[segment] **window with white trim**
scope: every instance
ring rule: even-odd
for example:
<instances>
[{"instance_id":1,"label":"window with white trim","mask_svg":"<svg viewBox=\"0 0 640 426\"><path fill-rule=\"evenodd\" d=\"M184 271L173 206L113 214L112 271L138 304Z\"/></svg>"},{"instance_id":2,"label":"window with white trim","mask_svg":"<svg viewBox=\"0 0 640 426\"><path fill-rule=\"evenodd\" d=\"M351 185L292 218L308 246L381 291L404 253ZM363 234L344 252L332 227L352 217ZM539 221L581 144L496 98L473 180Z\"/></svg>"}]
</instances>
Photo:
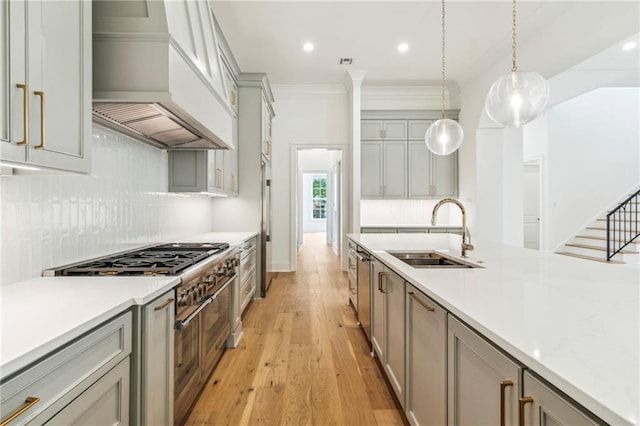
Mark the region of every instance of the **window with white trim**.
<instances>
[{"instance_id":1,"label":"window with white trim","mask_svg":"<svg viewBox=\"0 0 640 426\"><path fill-rule=\"evenodd\" d=\"M326 219L327 215L327 196L326 192L327 186L327 180L326 176L317 176L312 179L312 219L321 220Z\"/></svg>"}]
</instances>

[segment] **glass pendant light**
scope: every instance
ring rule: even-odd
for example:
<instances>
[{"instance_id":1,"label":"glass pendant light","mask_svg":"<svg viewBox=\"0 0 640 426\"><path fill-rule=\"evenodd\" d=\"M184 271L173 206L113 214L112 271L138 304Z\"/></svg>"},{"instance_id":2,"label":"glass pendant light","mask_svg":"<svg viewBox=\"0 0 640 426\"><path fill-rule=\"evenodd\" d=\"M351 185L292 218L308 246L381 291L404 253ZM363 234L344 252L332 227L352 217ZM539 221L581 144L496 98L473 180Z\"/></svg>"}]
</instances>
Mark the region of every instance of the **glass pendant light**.
<instances>
[{"instance_id":1,"label":"glass pendant light","mask_svg":"<svg viewBox=\"0 0 640 426\"><path fill-rule=\"evenodd\" d=\"M463 130L459 123L453 120L445 118L445 90L446 86L445 77L445 1L442 0L442 118L436 121L430 125L425 134L425 143L428 149L433 153L437 155L444 156L448 155L459 149L463 142Z\"/></svg>"},{"instance_id":2,"label":"glass pendant light","mask_svg":"<svg viewBox=\"0 0 640 426\"><path fill-rule=\"evenodd\" d=\"M512 19L512 67L511 72L499 78L491 87L485 101L485 109L490 118L500 124L510 127L520 127L538 117L543 111L547 103L549 95L549 86L547 81L539 74L535 72L522 72L517 70L516 59L516 0L513 0Z\"/></svg>"}]
</instances>

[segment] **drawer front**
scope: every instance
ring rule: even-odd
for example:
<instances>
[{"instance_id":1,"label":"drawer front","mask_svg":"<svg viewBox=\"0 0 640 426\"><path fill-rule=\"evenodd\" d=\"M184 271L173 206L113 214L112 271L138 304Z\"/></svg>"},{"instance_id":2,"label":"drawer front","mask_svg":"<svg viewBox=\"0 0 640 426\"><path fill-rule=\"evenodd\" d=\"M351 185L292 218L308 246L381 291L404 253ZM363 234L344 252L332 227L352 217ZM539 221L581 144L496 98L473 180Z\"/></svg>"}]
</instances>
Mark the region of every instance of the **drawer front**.
<instances>
[{"instance_id":1,"label":"drawer front","mask_svg":"<svg viewBox=\"0 0 640 426\"><path fill-rule=\"evenodd\" d=\"M244 242L241 248L242 252L242 258L246 257L248 255L252 253L250 252L255 251L255 250L257 246L257 239L254 237L248 241Z\"/></svg>"},{"instance_id":2,"label":"drawer front","mask_svg":"<svg viewBox=\"0 0 640 426\"><path fill-rule=\"evenodd\" d=\"M1 401L0 406L0 418L4 421L13 413L24 407L28 398L40 398L37 403L16 418L18 423L25 423L39 415L45 419L51 416L79 395L101 376L130 354L132 345L132 313L127 312L83 337L79 340L55 352L41 362L5 383L0 388Z\"/></svg>"},{"instance_id":3,"label":"drawer front","mask_svg":"<svg viewBox=\"0 0 640 426\"><path fill-rule=\"evenodd\" d=\"M255 269L250 276L245 280L241 286L240 294L241 302L241 307L240 311L242 314L253 297L255 293L257 285L257 277Z\"/></svg>"},{"instance_id":4,"label":"drawer front","mask_svg":"<svg viewBox=\"0 0 640 426\"><path fill-rule=\"evenodd\" d=\"M248 278L255 269L257 264L256 259L255 250L253 253L246 257L241 260L240 269L240 277L242 284Z\"/></svg>"}]
</instances>

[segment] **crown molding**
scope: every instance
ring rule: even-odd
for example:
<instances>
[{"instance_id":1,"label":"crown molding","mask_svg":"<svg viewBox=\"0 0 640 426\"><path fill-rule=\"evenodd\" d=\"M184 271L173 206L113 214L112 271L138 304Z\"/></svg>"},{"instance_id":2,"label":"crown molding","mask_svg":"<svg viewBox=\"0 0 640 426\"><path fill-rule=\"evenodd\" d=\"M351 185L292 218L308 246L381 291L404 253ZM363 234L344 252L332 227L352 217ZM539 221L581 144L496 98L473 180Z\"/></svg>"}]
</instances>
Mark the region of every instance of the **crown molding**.
<instances>
[{"instance_id":1,"label":"crown molding","mask_svg":"<svg viewBox=\"0 0 640 426\"><path fill-rule=\"evenodd\" d=\"M422 110L441 109L442 105L441 92L442 88L438 85L430 86L362 86L362 110ZM445 108L450 106L450 96L447 88L445 92Z\"/></svg>"}]
</instances>

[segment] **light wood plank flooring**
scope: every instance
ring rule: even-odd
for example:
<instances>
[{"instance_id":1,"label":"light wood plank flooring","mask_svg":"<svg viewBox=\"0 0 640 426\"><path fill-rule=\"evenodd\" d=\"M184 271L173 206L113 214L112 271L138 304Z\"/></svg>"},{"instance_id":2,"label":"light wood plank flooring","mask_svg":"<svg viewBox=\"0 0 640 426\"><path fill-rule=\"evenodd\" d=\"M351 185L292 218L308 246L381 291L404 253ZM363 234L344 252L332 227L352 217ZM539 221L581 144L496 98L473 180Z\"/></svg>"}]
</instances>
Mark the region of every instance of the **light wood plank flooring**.
<instances>
[{"instance_id":1,"label":"light wood plank flooring","mask_svg":"<svg viewBox=\"0 0 640 426\"><path fill-rule=\"evenodd\" d=\"M402 425L404 420L369 349L363 331L357 326L355 315L348 301L348 275L340 270L339 259L325 243L324 234L305 234L304 243L298 256L298 271L294 273L280 273L276 275L266 298L253 301L243 319L244 338L238 348L227 350L206 385L187 422L188 425L280 425Z\"/></svg>"}]
</instances>

